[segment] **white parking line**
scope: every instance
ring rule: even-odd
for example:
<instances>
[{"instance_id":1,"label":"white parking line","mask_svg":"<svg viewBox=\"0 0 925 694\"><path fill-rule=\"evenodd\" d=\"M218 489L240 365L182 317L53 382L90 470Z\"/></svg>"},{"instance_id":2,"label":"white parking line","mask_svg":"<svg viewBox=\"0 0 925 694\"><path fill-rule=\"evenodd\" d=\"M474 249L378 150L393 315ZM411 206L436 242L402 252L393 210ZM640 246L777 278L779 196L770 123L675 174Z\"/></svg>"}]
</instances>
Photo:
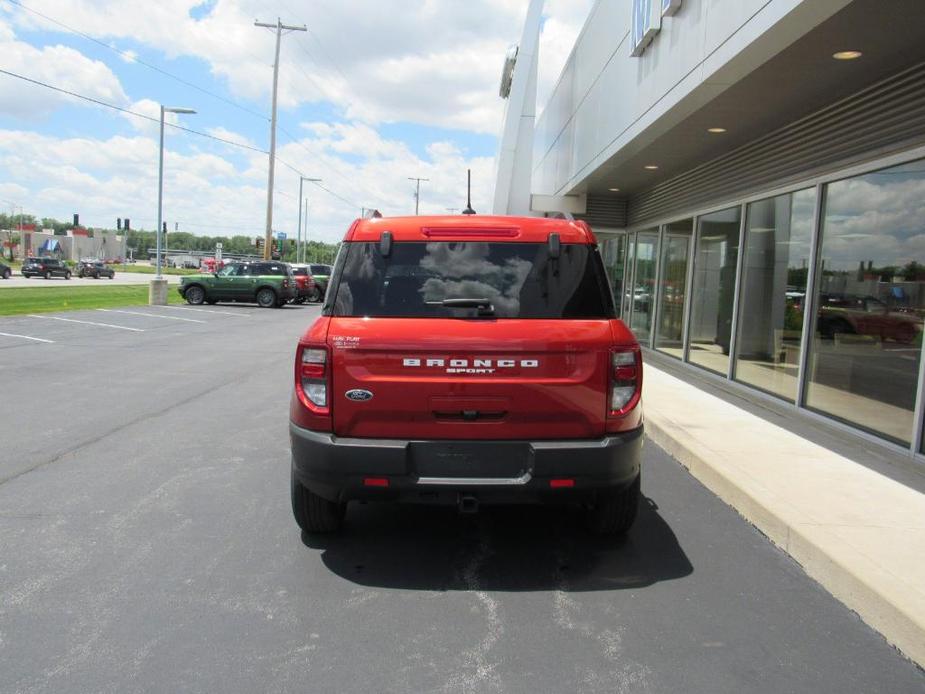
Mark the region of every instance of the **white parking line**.
<instances>
[{"instance_id":1,"label":"white parking line","mask_svg":"<svg viewBox=\"0 0 925 694\"><path fill-rule=\"evenodd\" d=\"M246 313L233 312L207 309L202 309L178 306L162 306L159 308L164 308L176 310L185 310L195 312L199 312L217 314L246 317L250 317L250 314Z\"/></svg>"},{"instance_id":2,"label":"white parking line","mask_svg":"<svg viewBox=\"0 0 925 694\"><path fill-rule=\"evenodd\" d=\"M54 341L45 339L32 337L24 335L6 333L4 332L0 332L0 336L5 336L9 337L20 338L45 343L54 344Z\"/></svg>"},{"instance_id":3,"label":"white parking line","mask_svg":"<svg viewBox=\"0 0 925 694\"><path fill-rule=\"evenodd\" d=\"M105 309L99 308L98 311L110 313L115 313L148 317L162 318L164 319L175 320L198 323L206 323L207 321L185 318L174 316L167 316L158 314L130 311Z\"/></svg>"},{"instance_id":4,"label":"white parking line","mask_svg":"<svg viewBox=\"0 0 925 694\"><path fill-rule=\"evenodd\" d=\"M50 316L35 314L28 314L28 317L60 321L73 323L93 325L95 326L112 328L136 332L144 332L144 329L133 328L124 326L80 320L63 318L54 316Z\"/></svg>"}]
</instances>

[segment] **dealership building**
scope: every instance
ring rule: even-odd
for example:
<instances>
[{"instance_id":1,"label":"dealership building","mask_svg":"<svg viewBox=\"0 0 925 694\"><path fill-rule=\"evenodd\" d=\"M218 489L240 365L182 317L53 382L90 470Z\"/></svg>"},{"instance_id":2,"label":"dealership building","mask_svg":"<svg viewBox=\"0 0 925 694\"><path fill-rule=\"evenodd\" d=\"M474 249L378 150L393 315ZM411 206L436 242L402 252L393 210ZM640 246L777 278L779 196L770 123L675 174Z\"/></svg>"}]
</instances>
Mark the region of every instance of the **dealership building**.
<instances>
[{"instance_id":1,"label":"dealership building","mask_svg":"<svg viewBox=\"0 0 925 694\"><path fill-rule=\"evenodd\" d=\"M726 389L782 404L786 409L842 427L912 456L922 455L925 391L921 354L925 300L925 7L921 0L597 0L546 106L533 124L538 10L533 2L512 83L501 87L510 94L498 170L505 205L495 201L495 211L517 212L518 168L527 172L531 213L570 213L589 222L597 234L620 314L649 352L650 361L701 373Z\"/></svg>"}]
</instances>

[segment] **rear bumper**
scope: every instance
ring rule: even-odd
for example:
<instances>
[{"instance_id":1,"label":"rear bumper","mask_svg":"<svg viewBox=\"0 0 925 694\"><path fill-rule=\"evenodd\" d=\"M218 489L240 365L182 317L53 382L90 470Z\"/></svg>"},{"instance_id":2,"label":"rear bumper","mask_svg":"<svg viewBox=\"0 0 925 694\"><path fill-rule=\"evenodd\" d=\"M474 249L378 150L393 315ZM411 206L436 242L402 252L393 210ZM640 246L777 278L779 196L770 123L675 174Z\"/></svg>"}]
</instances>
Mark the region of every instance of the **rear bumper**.
<instances>
[{"instance_id":1,"label":"rear bumper","mask_svg":"<svg viewBox=\"0 0 925 694\"><path fill-rule=\"evenodd\" d=\"M339 438L331 434L307 430L290 423L293 475L308 489L329 500L376 499L423 503L456 504L461 495L472 495L484 503L545 503L581 500L603 490L620 489L630 485L639 474L644 428L595 440L567 441L420 441ZM371 487L364 484L366 478L388 479L388 487ZM573 480L574 486L552 488L550 482L554 480Z\"/></svg>"}]
</instances>

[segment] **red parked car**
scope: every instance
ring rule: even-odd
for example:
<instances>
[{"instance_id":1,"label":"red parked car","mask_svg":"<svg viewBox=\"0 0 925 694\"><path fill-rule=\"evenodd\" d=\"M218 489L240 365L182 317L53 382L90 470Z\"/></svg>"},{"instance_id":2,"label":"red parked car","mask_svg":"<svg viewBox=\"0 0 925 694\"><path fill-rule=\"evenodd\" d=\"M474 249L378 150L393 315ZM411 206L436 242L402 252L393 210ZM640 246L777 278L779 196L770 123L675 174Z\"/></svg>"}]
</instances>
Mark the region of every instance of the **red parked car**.
<instances>
[{"instance_id":1,"label":"red parked car","mask_svg":"<svg viewBox=\"0 0 925 694\"><path fill-rule=\"evenodd\" d=\"M297 345L290 419L292 459L291 502L297 523L306 532L337 531L350 501L361 499L457 505L462 512L475 512L482 503L572 503L584 505L591 530L603 534L625 533L635 520L640 494L640 459L643 434L641 353L634 336L616 316L612 295L592 230L583 222L533 218L449 216L359 220L349 229L335 267L322 315L306 331Z\"/></svg>"},{"instance_id":2,"label":"red parked car","mask_svg":"<svg viewBox=\"0 0 925 694\"><path fill-rule=\"evenodd\" d=\"M320 290L316 284L310 272L310 267L306 264L289 264L296 283L297 292L297 296L293 299L293 303L303 304L307 301L314 303L320 301L322 297Z\"/></svg>"}]
</instances>

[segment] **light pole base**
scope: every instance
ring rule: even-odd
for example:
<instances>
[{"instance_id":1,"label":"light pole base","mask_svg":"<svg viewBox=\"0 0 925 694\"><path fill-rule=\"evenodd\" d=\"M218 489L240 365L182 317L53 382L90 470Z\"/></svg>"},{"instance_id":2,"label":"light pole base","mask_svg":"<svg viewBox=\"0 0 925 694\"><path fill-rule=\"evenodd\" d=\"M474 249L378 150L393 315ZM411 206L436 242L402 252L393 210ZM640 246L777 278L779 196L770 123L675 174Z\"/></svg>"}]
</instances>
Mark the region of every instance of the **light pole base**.
<instances>
[{"instance_id":1,"label":"light pole base","mask_svg":"<svg viewBox=\"0 0 925 694\"><path fill-rule=\"evenodd\" d=\"M166 278L155 279L151 279L149 290L149 305L156 306L162 306L167 305L167 296L168 286Z\"/></svg>"}]
</instances>

